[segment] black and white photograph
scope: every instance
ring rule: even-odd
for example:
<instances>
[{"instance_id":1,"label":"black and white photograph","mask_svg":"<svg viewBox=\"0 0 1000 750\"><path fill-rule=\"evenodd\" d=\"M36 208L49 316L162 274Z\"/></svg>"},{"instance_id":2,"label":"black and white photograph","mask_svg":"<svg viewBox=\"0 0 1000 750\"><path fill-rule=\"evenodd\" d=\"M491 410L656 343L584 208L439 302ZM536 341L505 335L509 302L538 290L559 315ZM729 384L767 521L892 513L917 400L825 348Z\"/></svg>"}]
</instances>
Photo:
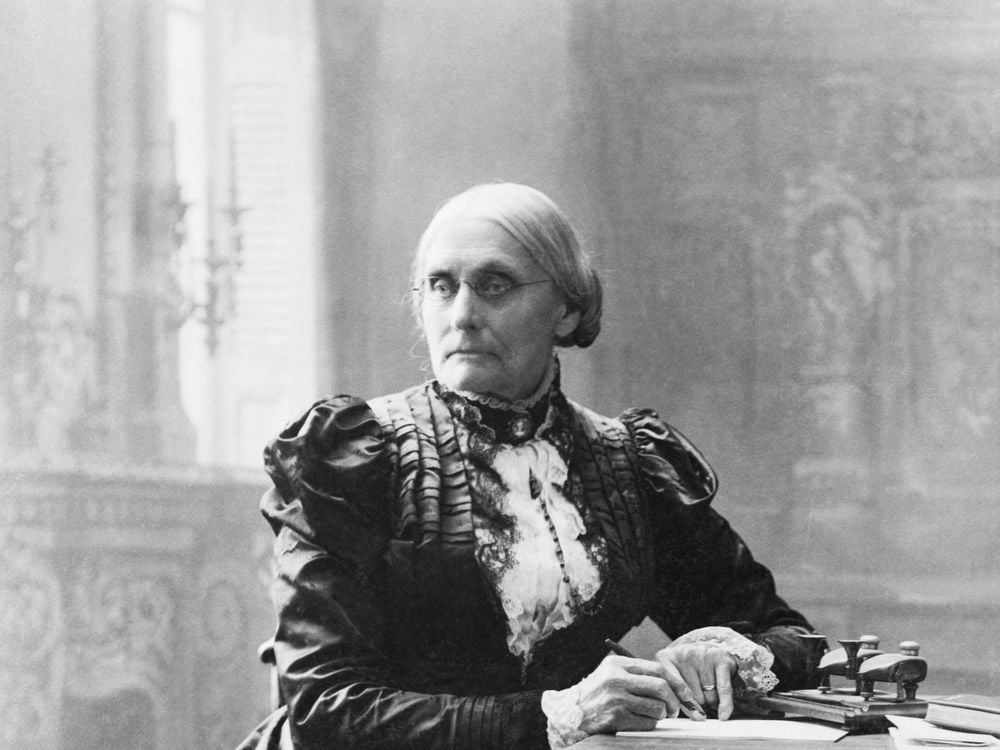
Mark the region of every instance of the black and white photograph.
<instances>
[{"instance_id":1,"label":"black and white photograph","mask_svg":"<svg viewBox=\"0 0 1000 750\"><path fill-rule=\"evenodd\" d=\"M996 0L0 0L0 750L623 750L1000 747L1000 2Z\"/></svg>"}]
</instances>

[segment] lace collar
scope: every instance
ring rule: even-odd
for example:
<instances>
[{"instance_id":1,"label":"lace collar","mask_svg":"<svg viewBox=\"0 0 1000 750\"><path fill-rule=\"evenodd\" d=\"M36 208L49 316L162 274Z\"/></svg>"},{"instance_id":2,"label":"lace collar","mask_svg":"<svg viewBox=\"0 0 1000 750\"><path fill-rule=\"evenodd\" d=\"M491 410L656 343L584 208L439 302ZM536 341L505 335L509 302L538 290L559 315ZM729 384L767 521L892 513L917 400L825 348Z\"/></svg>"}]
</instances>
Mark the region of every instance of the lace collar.
<instances>
[{"instance_id":1,"label":"lace collar","mask_svg":"<svg viewBox=\"0 0 1000 750\"><path fill-rule=\"evenodd\" d=\"M454 391L466 400L493 409L504 411L526 412L531 410L548 395L553 385L559 378L559 359L553 358L538 387L527 398L515 401L510 401L494 396L461 390Z\"/></svg>"},{"instance_id":2,"label":"lace collar","mask_svg":"<svg viewBox=\"0 0 1000 750\"><path fill-rule=\"evenodd\" d=\"M481 433L491 442L518 444L525 442L551 427L555 410L550 408L560 401L560 374L558 358L553 357L552 363L538 387L528 398L512 402L490 395L450 390L439 381L435 383L435 388L455 418L473 431Z\"/></svg>"}]
</instances>

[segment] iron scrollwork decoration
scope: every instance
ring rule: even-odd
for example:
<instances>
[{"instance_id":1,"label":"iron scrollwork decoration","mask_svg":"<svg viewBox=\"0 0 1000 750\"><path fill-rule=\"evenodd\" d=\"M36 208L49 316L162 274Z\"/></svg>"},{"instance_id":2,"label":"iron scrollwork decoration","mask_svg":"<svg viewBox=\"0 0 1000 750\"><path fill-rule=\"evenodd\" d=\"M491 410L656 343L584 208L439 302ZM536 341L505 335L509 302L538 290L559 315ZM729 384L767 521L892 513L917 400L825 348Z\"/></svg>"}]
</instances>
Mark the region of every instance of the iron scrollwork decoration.
<instances>
[{"instance_id":1,"label":"iron scrollwork decoration","mask_svg":"<svg viewBox=\"0 0 1000 750\"><path fill-rule=\"evenodd\" d=\"M41 448L48 459L69 456L75 446L74 430L89 405L87 360L94 338L77 295L43 282L49 241L58 228L56 218L59 201L58 170L67 163L58 157L55 147L49 144L34 162L25 184L16 185L12 158L8 159L5 214L3 218L4 242L0 271L0 337L6 353L0 364L0 400L6 412L5 437L16 437L19 445L27 449Z\"/></svg>"},{"instance_id":2,"label":"iron scrollwork decoration","mask_svg":"<svg viewBox=\"0 0 1000 750\"><path fill-rule=\"evenodd\" d=\"M175 320L178 327L190 320L195 320L206 327L206 346L210 356L215 354L221 341L222 328L235 314L236 277L242 266L244 233L242 225L242 215L249 209L239 205L235 159L234 137L230 137L229 203L216 209L225 219L224 241L220 242L216 237L215 222L209 217L205 251L201 257L190 256L197 267L192 274L194 278L182 293L181 309ZM167 202L167 208L172 218L172 228L175 252L179 253L188 240L186 216L190 203L184 201L180 184L176 182Z\"/></svg>"},{"instance_id":3,"label":"iron scrollwork decoration","mask_svg":"<svg viewBox=\"0 0 1000 750\"><path fill-rule=\"evenodd\" d=\"M57 158L54 147L48 145L35 163L38 167L39 179L37 185L30 185L19 194L14 185L13 169L8 158L7 210L4 224L7 234L7 249L4 255L3 279L6 293L3 297L3 319L5 338L11 345L14 351L28 353L30 348L28 339L34 338L34 332L42 323L42 316L49 291L38 279L42 257L43 233L37 231L39 226L50 233L56 229L55 209L59 201L55 175L64 162Z\"/></svg>"}]
</instances>

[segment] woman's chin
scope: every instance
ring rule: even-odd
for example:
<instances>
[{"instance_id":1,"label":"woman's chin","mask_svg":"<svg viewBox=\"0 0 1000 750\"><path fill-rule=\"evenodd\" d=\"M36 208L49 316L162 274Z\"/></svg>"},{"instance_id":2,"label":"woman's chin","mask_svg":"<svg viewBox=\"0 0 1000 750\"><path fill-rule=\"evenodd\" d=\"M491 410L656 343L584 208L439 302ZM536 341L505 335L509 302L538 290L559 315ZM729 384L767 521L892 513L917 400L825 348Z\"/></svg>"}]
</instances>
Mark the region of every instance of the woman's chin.
<instances>
[{"instance_id":1,"label":"woman's chin","mask_svg":"<svg viewBox=\"0 0 1000 750\"><path fill-rule=\"evenodd\" d=\"M504 390L502 380L492 373L485 372L480 368L470 366L464 363L451 363L439 376L439 380L451 390L471 392L481 394L505 397L502 391Z\"/></svg>"},{"instance_id":2,"label":"woman's chin","mask_svg":"<svg viewBox=\"0 0 1000 750\"><path fill-rule=\"evenodd\" d=\"M454 391L461 391L475 393L482 395L501 395L497 393L493 383L487 379L475 378L446 378L441 381L450 389Z\"/></svg>"}]
</instances>

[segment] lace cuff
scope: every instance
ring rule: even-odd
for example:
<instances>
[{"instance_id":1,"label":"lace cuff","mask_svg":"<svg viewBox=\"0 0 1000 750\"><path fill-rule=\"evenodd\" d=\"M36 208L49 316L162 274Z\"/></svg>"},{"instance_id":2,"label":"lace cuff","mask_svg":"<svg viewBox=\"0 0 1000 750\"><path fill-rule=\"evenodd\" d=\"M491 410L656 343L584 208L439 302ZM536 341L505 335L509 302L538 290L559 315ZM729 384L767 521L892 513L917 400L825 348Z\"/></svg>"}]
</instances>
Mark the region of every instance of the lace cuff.
<instances>
[{"instance_id":1,"label":"lace cuff","mask_svg":"<svg viewBox=\"0 0 1000 750\"><path fill-rule=\"evenodd\" d=\"M743 683L742 687L734 686L734 694L738 697L766 694L777 686L778 678L770 669L774 661L774 655L766 648L757 644L728 627L716 626L695 629L677 638L673 643L681 645L691 643L708 641L714 643L726 651L736 659L738 667L737 675Z\"/></svg>"},{"instance_id":2,"label":"lace cuff","mask_svg":"<svg viewBox=\"0 0 1000 750\"><path fill-rule=\"evenodd\" d=\"M543 692L541 702L541 708L547 719L547 734L551 750L562 750L586 738L588 734L580 729L584 717L579 702L579 689L577 685L560 691L548 690Z\"/></svg>"}]
</instances>

